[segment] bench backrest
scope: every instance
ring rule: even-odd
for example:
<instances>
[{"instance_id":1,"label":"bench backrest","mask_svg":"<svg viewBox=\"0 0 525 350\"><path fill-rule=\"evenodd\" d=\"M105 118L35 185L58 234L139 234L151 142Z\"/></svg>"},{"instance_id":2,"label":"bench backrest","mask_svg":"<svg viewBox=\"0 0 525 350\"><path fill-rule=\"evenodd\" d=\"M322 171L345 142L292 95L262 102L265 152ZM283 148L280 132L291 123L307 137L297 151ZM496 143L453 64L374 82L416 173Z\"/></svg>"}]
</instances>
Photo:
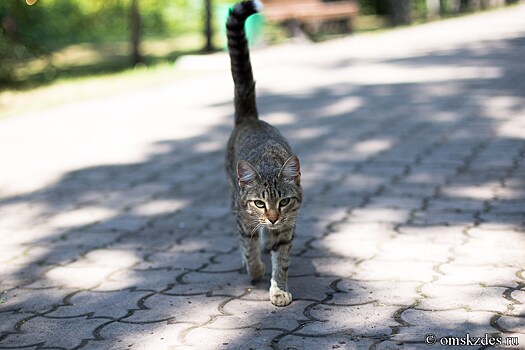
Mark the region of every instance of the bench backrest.
<instances>
[{"instance_id":1,"label":"bench backrest","mask_svg":"<svg viewBox=\"0 0 525 350\"><path fill-rule=\"evenodd\" d=\"M278 5L289 5L294 4L292 5L303 4L316 4L322 2L321 0L263 0L263 4L266 5L273 5L271 6Z\"/></svg>"}]
</instances>

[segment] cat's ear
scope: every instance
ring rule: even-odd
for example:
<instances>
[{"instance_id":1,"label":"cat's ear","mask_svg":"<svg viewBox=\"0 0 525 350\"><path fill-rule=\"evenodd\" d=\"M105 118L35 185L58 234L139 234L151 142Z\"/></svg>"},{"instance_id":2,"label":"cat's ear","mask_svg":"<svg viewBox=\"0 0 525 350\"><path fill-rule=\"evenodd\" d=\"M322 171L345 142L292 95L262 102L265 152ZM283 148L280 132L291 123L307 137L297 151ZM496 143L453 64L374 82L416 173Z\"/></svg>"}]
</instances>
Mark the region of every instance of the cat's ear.
<instances>
[{"instance_id":1,"label":"cat's ear","mask_svg":"<svg viewBox=\"0 0 525 350\"><path fill-rule=\"evenodd\" d=\"M299 160L297 156L292 156L288 158L280 170L279 174L279 178L281 178L285 181L292 182L296 184L296 185L300 185L300 178L301 174L300 169L300 164Z\"/></svg>"},{"instance_id":2,"label":"cat's ear","mask_svg":"<svg viewBox=\"0 0 525 350\"><path fill-rule=\"evenodd\" d=\"M259 177L259 175L252 165L247 162L243 160L239 160L237 164L237 175L240 188L253 186L255 182Z\"/></svg>"}]
</instances>

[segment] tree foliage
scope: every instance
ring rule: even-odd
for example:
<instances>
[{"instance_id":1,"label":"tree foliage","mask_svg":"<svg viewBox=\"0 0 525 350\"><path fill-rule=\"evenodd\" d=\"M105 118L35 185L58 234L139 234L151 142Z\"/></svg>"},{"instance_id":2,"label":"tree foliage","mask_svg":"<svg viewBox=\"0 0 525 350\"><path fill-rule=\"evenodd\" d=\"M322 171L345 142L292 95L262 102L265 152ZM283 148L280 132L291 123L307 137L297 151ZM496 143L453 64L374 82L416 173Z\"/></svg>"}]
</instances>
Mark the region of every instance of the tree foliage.
<instances>
[{"instance_id":1,"label":"tree foliage","mask_svg":"<svg viewBox=\"0 0 525 350\"><path fill-rule=\"evenodd\" d=\"M24 0L0 0L0 83L12 80L12 68L14 63L45 55L67 45L88 42L102 42L129 41L131 36L130 11L133 0L38 0L33 6L28 6ZM187 32L202 32L203 20L203 2L194 0L140 0L140 19L142 35L150 37L174 37ZM226 0L215 0L216 4Z\"/></svg>"},{"instance_id":2,"label":"tree foliage","mask_svg":"<svg viewBox=\"0 0 525 350\"><path fill-rule=\"evenodd\" d=\"M33 6L28 6L25 0L0 0L0 83L12 80L12 68L15 64L36 57L45 55L67 45L88 42L129 42L131 37L130 14L132 0L38 0ZM215 10L221 5L232 3L236 0L140 0L140 19L141 35L147 37L173 37L186 33L205 33L205 5L212 4ZM391 19L391 24L404 24L431 16L429 4L439 4L439 9L436 15L449 15L451 11L468 11L478 8L483 8L485 4L495 2L514 2L511 0L356 0L359 4L362 15L382 16ZM337 0L319 0L323 1L339 1ZM215 22L215 27L221 24Z\"/></svg>"},{"instance_id":3,"label":"tree foliage","mask_svg":"<svg viewBox=\"0 0 525 350\"><path fill-rule=\"evenodd\" d=\"M0 19L10 15L16 22L16 27L20 41L29 44L39 43L50 50L75 42L114 40L124 40L128 38L129 25L128 23L131 0L39 0L34 6L28 6L21 0L0 1ZM200 27L200 11L202 6L197 1L185 0L141 0L140 5L142 22L144 27L144 32L150 35L173 35L196 30Z\"/></svg>"}]
</instances>

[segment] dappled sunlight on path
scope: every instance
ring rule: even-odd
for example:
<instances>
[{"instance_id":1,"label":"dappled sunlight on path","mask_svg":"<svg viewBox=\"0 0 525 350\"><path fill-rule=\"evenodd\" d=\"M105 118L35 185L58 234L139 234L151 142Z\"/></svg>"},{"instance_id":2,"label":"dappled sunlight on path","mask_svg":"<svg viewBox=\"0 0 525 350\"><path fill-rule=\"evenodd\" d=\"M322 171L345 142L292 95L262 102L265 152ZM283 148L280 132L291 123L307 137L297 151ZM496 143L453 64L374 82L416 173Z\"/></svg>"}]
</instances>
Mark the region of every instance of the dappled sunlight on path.
<instances>
[{"instance_id":1,"label":"dappled sunlight on path","mask_svg":"<svg viewBox=\"0 0 525 350\"><path fill-rule=\"evenodd\" d=\"M278 125L302 160L305 198L295 239L289 285L295 301L286 309L270 305L268 294L269 275L255 285L242 272L223 163L225 143L233 126L229 67L185 80L13 117L0 123L0 235L0 349L25 348L153 349L344 348L390 349L425 348L425 334L517 337L522 347L525 341L525 132L524 11L521 7L372 36L344 39L318 45L284 46L253 52L254 70L258 79L259 105L263 118ZM440 29L484 23L507 23L490 31L458 33L447 46ZM225 60L223 54L208 59Z\"/></svg>"}]
</instances>

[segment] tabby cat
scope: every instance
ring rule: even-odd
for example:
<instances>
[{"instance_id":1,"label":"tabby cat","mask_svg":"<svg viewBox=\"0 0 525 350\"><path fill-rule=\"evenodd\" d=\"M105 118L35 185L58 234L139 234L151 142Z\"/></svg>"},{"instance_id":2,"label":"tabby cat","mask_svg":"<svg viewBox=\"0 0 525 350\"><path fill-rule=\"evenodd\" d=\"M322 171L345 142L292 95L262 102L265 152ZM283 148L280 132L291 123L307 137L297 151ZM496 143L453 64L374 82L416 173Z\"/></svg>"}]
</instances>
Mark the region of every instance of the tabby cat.
<instances>
[{"instance_id":1,"label":"tabby cat","mask_svg":"<svg viewBox=\"0 0 525 350\"><path fill-rule=\"evenodd\" d=\"M232 201L232 208L237 224L243 265L254 280L260 280L265 272L265 267L260 257L261 246L267 253L271 251L272 271L269 294L271 303L278 306L286 306L292 302L292 296L287 287L287 280L292 242L294 236L297 211L302 203L301 175L299 159L292 152L286 140L276 128L259 119L256 105L255 88L244 25L247 18L260 10L261 4L256 0L238 2L231 8L227 22L228 47L231 63L231 70L235 87L234 103L235 109L235 127L228 142L226 165L231 187Z\"/></svg>"}]
</instances>

